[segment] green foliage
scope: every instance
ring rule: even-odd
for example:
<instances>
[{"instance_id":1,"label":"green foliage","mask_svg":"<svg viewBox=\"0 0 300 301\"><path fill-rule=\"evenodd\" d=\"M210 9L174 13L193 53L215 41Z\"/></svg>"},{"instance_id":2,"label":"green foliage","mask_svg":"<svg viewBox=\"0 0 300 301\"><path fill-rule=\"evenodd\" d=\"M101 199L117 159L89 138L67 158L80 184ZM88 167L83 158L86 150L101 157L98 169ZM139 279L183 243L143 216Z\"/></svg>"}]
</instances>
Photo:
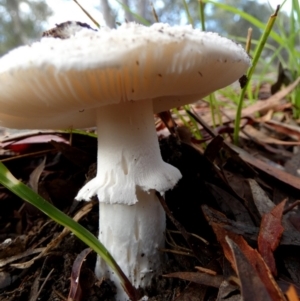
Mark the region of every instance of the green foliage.
<instances>
[{"instance_id":1,"label":"green foliage","mask_svg":"<svg viewBox=\"0 0 300 301\"><path fill-rule=\"evenodd\" d=\"M247 29L254 24L252 37L255 39L259 39L261 32L265 25L271 12L271 11L265 4L260 4L256 1L248 1L227 0L224 4L224 1L204 1L206 4L205 16L207 25L207 30L216 31L225 36L242 37L247 35Z\"/></svg>"},{"instance_id":2,"label":"green foliage","mask_svg":"<svg viewBox=\"0 0 300 301\"><path fill-rule=\"evenodd\" d=\"M1 41L0 46L0 55L2 55L11 49L21 45L26 44L40 37L43 30L43 24L47 18L51 15L52 12L45 2L41 0L37 1L29 0L0 0L0 37Z\"/></svg>"}]
</instances>

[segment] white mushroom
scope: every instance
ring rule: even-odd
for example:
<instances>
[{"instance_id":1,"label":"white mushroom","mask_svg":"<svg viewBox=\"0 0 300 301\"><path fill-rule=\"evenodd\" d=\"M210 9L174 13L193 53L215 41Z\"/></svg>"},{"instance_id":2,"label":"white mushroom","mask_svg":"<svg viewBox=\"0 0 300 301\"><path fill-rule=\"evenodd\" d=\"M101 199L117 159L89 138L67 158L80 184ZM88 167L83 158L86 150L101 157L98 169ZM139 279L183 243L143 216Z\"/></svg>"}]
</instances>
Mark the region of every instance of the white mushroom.
<instances>
[{"instance_id":1,"label":"white mushroom","mask_svg":"<svg viewBox=\"0 0 300 301\"><path fill-rule=\"evenodd\" d=\"M99 238L112 254L125 273L136 287L147 287L153 276L159 272L161 262L159 249L164 243L165 215L155 195L155 190L162 194L173 187L181 177L180 171L162 161L153 120L153 112L158 112L195 101L222 87L229 85L243 75L249 66L250 59L240 45L212 33L205 33L187 26L171 26L158 23L148 27L132 23L122 24L118 29L102 29L97 32L84 29L67 39L44 38L39 42L14 50L0 60L0 125L16 128L60 128L97 126L98 140L98 167L97 176L83 187L77 195L77 200L88 200L96 194L100 202L100 223ZM99 258L96 268L96 275L109 277L116 282L118 288L117 301L128 300L113 274Z\"/></svg>"}]
</instances>

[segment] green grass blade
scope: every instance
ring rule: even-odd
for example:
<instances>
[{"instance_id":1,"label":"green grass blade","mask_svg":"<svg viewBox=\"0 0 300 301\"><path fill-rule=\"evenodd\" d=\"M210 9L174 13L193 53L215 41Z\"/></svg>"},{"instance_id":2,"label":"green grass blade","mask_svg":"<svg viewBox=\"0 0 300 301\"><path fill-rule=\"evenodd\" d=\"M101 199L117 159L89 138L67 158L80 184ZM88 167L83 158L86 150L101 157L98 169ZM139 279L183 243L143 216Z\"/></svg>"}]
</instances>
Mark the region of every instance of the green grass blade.
<instances>
[{"instance_id":1,"label":"green grass blade","mask_svg":"<svg viewBox=\"0 0 300 301\"><path fill-rule=\"evenodd\" d=\"M198 0L199 2L199 19L200 17L202 31L206 31L205 23L205 19L204 6L203 0Z\"/></svg>"},{"instance_id":2,"label":"green grass blade","mask_svg":"<svg viewBox=\"0 0 300 301\"><path fill-rule=\"evenodd\" d=\"M74 129L68 129L66 130L58 130L59 133L75 134L91 137L93 138L97 138L97 134L90 132L86 131L88 130Z\"/></svg>"},{"instance_id":3,"label":"green grass blade","mask_svg":"<svg viewBox=\"0 0 300 301\"><path fill-rule=\"evenodd\" d=\"M150 26L151 24L150 22L138 14L133 12L130 8L131 7L129 7L120 1L116 0L115 1L120 5L121 5L124 10L130 13L142 24L146 26Z\"/></svg>"},{"instance_id":4,"label":"green grass blade","mask_svg":"<svg viewBox=\"0 0 300 301\"><path fill-rule=\"evenodd\" d=\"M48 202L24 184L15 178L4 165L1 161L0 164L0 183L15 194L25 201L33 205L57 223L67 228L76 235L79 239L85 243L101 256L101 257L107 264L119 277L121 284L130 296L135 295L135 290L126 276L120 268L114 259L100 241L90 232L78 223Z\"/></svg>"},{"instance_id":5,"label":"green grass blade","mask_svg":"<svg viewBox=\"0 0 300 301\"><path fill-rule=\"evenodd\" d=\"M216 2L211 0L201 0L207 3L210 3L227 11L231 12L240 16L244 19L248 21L253 25L263 30L264 30L265 26L265 24L249 14L245 12L240 10L237 8L233 6L228 5L223 3ZM280 44L283 44L284 42L280 35L279 36L275 31L269 33L269 36L273 38L274 40Z\"/></svg>"},{"instance_id":6,"label":"green grass blade","mask_svg":"<svg viewBox=\"0 0 300 301\"><path fill-rule=\"evenodd\" d=\"M244 87L241 92L238 105L235 121L234 130L234 142L237 146L239 139L240 121L241 117L241 113L243 105L243 101L250 81L255 69L261 54L268 38L275 22L277 17L280 6L278 6L274 14L273 13L270 17L263 33L256 48L253 58L252 65L249 69L247 75L248 80L247 81Z\"/></svg>"},{"instance_id":7,"label":"green grass blade","mask_svg":"<svg viewBox=\"0 0 300 301\"><path fill-rule=\"evenodd\" d=\"M188 118L189 118L190 122L191 125L189 127L191 131L192 132L194 137L199 140L202 139L202 136L200 131L198 127L198 124L194 118L189 114L188 113L191 109L190 105L185 105L184 108L187 113Z\"/></svg>"},{"instance_id":8,"label":"green grass blade","mask_svg":"<svg viewBox=\"0 0 300 301\"><path fill-rule=\"evenodd\" d=\"M173 108L172 111L177 117L178 118L180 119L182 123L185 127L189 128L188 120L187 122L182 115L178 110L177 108Z\"/></svg>"},{"instance_id":9,"label":"green grass blade","mask_svg":"<svg viewBox=\"0 0 300 301\"><path fill-rule=\"evenodd\" d=\"M189 22L192 26L193 27L194 27L194 23L193 18L192 18L190 13L189 10L186 0L182 0L184 7L185 12L188 20Z\"/></svg>"}]
</instances>

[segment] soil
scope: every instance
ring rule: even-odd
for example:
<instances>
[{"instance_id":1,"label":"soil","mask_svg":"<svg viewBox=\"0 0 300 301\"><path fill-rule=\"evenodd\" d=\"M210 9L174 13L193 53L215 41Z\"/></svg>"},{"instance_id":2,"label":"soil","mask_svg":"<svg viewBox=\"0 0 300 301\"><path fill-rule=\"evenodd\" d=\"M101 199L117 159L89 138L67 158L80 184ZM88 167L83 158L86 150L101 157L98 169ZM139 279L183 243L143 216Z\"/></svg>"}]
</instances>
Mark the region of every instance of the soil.
<instances>
[{"instance_id":1,"label":"soil","mask_svg":"<svg viewBox=\"0 0 300 301\"><path fill-rule=\"evenodd\" d=\"M267 244L267 239L261 229L263 220L262 207L267 198L275 206L288 197L287 208L299 198L300 186L289 183L248 162L219 137L211 137L205 152L194 145L182 142L178 137L170 136L160 140L162 156L165 161L175 166L181 171L183 178L173 190L166 193L165 200L168 217L166 237L165 260L162 274L155 278L151 287L146 291L151 301L220 300L241 300L249 288L244 280L254 278L258 275L261 283L273 300L277 300L268 285L270 279L275 279L273 285L283 295L291 285L299 294L300 280L300 239L299 230L300 212L296 205L285 213L282 237L278 228L282 221L280 213L277 223L270 220L273 242L268 252L262 251ZM93 271L96 258L95 252L89 252L80 262L80 267L73 268L80 253L86 249L86 245L70 233L62 234L63 228L52 221L29 204L25 203L2 186L0 192L0 301L55 301L68 300L74 270L79 277L75 298L69 300L102 301L114 301L114 284L106 279L96 279ZM34 143L25 142L4 147L1 157L3 162L16 177L31 186L37 184L39 193L47 200L72 217L86 207L88 203L74 201L75 195L84 182L94 175L96 156L96 138L78 134L72 134L72 146L65 143L70 139L70 135L65 133L53 133L54 136L64 139L64 142L43 141L43 135L39 132ZM260 250L261 256L270 268L269 279L248 267L249 274L241 272L253 258L249 256L251 248ZM96 199L78 221L96 236L98 224L98 207ZM244 149L254 150L266 155L266 150L250 141L242 140ZM46 156L46 165L37 177L33 172ZM294 156L288 158L277 153L276 160L283 166ZM256 198L253 186L265 193L260 203ZM260 294L265 289L258 286L253 290L253 295ZM269 260L274 255L275 273ZM54 244L43 255L42 252L50 243ZM232 242L225 246L225 237L229 237ZM234 242L238 247L239 252L234 249ZM286 147L285 151L290 153L290 148ZM22 141L23 137L12 141ZM264 210L270 211L272 206ZM258 247L258 240L262 246Z\"/></svg>"}]
</instances>

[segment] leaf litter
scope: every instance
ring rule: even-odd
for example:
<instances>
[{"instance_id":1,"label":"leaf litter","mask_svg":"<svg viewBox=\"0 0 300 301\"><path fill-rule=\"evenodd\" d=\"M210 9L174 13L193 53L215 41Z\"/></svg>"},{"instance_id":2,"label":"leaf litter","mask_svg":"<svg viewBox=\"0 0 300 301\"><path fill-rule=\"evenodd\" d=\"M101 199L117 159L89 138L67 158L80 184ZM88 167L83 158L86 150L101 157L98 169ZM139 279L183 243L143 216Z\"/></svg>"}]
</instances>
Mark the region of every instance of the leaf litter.
<instances>
[{"instance_id":1,"label":"leaf litter","mask_svg":"<svg viewBox=\"0 0 300 301\"><path fill-rule=\"evenodd\" d=\"M231 143L233 112L223 107L223 123L213 129L207 103L201 102L193 106L190 112L180 110L183 116L193 113L203 137L201 141L194 139L187 129L180 126L180 121L167 112L156 118L157 129L161 135L160 144L163 159L180 170L183 177L173 191L168 191L160 200L168 216L165 248L160 251L165 253L165 261L162 274L154 279L147 293L152 301L244 300L297 301L300 295L300 180L299 176L300 164L299 154L300 132L296 121L291 118L292 108L287 98L289 94L300 83L299 79L271 95L265 85L259 94L265 97L244 109L242 113L243 118L239 148ZM114 284L106 279L97 279L94 274L96 255L67 230L51 221L41 213L23 202L4 188L0 186L0 300L20 301L25 300L114 301ZM96 235L98 230L98 208L97 201L82 204L73 200L83 183L95 175L96 148L97 140L90 135L50 131L39 131L14 134L4 129L4 136L1 140L1 159L15 176L37 191L47 200L74 218Z\"/></svg>"}]
</instances>

